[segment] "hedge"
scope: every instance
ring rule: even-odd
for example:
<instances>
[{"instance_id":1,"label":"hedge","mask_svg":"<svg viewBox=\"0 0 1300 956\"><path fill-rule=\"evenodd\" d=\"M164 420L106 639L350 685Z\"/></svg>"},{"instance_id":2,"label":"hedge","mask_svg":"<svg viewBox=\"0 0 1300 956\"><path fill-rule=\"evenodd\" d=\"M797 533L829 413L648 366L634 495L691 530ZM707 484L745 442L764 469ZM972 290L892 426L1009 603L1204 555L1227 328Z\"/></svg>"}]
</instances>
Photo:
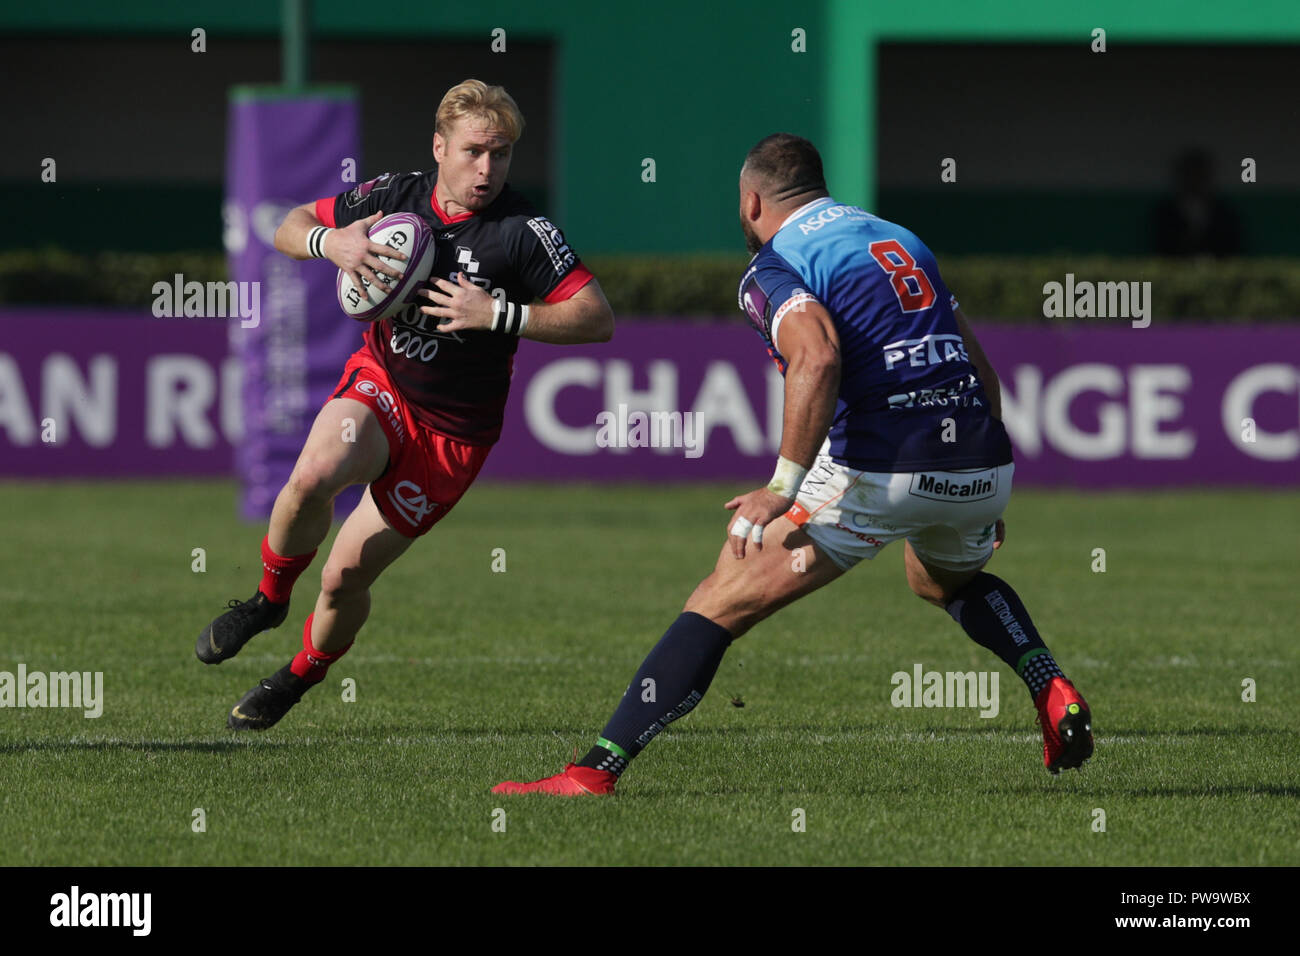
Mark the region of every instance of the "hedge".
<instances>
[{"instance_id":1,"label":"hedge","mask_svg":"<svg viewBox=\"0 0 1300 956\"><path fill-rule=\"evenodd\" d=\"M1274 321L1300 318L1300 260L1283 258L1215 260L1103 257L989 257L955 256L941 258L944 279L969 315L979 318L1043 323L1044 285L1051 281L1064 283L1067 272L1077 281L1150 281L1154 319L1203 319L1225 321ZM181 272L188 280L225 281L226 257L208 252L78 254L56 249L0 252L0 305L39 304L146 306L153 302L152 284ZM736 284L746 265L745 256L682 256L592 257L587 259L618 315L736 315Z\"/></svg>"}]
</instances>

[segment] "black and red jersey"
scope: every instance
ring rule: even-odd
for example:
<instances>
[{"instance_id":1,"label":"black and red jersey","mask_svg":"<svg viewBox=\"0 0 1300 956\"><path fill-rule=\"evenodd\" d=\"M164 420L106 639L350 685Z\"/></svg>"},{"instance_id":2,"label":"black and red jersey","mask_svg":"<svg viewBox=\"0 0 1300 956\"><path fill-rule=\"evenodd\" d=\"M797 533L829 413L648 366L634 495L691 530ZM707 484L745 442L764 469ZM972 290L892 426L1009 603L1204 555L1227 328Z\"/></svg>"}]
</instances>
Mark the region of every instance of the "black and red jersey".
<instances>
[{"instance_id":1,"label":"black and red jersey","mask_svg":"<svg viewBox=\"0 0 1300 956\"><path fill-rule=\"evenodd\" d=\"M430 278L454 279L458 272L494 296L525 305L539 298L551 303L568 299L592 278L558 228L534 210L527 200L507 184L496 200L482 210L449 217L439 205L434 192L438 170L382 175L345 193L317 200L314 215L325 225L339 228L383 210L385 215L405 211L422 215L434 233L435 260ZM439 433L470 444L491 445L499 439L518 337L486 331L439 332L436 318L419 312L420 306L434 304L422 295L417 302L391 318L369 325L364 334L366 344L413 409L416 419Z\"/></svg>"}]
</instances>

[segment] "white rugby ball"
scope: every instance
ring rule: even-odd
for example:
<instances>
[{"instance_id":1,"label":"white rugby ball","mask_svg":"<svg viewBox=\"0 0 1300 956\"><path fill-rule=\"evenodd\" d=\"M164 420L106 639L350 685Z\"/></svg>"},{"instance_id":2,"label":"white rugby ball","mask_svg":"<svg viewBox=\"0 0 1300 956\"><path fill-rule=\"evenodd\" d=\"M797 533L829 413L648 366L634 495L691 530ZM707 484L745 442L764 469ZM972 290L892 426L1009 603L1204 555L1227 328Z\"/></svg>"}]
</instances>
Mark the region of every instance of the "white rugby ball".
<instances>
[{"instance_id":1,"label":"white rugby ball","mask_svg":"<svg viewBox=\"0 0 1300 956\"><path fill-rule=\"evenodd\" d=\"M347 315L360 321L380 321L417 302L427 303L417 292L429 278L434 264L435 250L432 231L420 216L412 213L395 213L383 217L370 228L369 237L374 242L392 247L408 256L406 261L381 255L380 260L401 274L399 279L389 281L391 292L385 294L362 275L362 288L358 289L344 270L339 270L336 283L339 304Z\"/></svg>"}]
</instances>

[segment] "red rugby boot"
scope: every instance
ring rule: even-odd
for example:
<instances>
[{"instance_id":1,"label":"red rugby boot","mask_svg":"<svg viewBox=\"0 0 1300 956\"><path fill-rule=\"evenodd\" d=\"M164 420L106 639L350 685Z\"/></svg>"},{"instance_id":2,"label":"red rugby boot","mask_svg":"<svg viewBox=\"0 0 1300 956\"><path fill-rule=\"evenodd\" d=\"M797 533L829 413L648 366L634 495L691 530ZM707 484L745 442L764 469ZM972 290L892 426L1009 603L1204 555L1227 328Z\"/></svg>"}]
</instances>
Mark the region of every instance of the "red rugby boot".
<instances>
[{"instance_id":1,"label":"red rugby boot","mask_svg":"<svg viewBox=\"0 0 1300 956\"><path fill-rule=\"evenodd\" d=\"M503 782L492 788L492 793L505 794L543 793L562 796L612 795L618 778L613 772L568 763L562 773L530 783L520 783L512 781Z\"/></svg>"},{"instance_id":2,"label":"red rugby boot","mask_svg":"<svg viewBox=\"0 0 1300 956\"><path fill-rule=\"evenodd\" d=\"M1068 680L1062 677L1055 677L1039 693L1035 700L1044 741L1044 765L1054 775L1063 769L1079 768L1094 752L1094 743L1091 731L1091 715L1087 703Z\"/></svg>"}]
</instances>

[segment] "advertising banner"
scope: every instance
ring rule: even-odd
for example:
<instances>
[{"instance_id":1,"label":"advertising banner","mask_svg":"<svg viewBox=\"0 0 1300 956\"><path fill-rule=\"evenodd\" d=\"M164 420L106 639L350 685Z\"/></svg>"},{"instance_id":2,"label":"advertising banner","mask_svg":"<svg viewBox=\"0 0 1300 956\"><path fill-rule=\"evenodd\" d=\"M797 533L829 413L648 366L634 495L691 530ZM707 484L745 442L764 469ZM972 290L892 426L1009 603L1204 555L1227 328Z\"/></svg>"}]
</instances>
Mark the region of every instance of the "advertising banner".
<instances>
[{"instance_id":1,"label":"advertising banner","mask_svg":"<svg viewBox=\"0 0 1300 956\"><path fill-rule=\"evenodd\" d=\"M1175 329L1030 328L979 324L977 334L1001 378L1004 421L1015 447L1017 484L1098 488L1215 485L1300 485L1300 327L1181 326ZM622 321L609 344L563 347L523 342L516 358L504 433L482 472L483 478L518 480L764 480L773 469L782 425L783 383L752 330L739 317L735 322ZM228 346L239 320L156 318L147 313L33 308L0 310L0 477L230 475L234 449L246 445L248 405L283 408L288 400L266 386L250 400L244 362ZM321 357L320 381L297 412L300 431L279 433L282 469L266 476L265 494L273 500L318 408L361 339L361 328L329 302L320 318L341 353L331 364Z\"/></svg>"}]
</instances>

